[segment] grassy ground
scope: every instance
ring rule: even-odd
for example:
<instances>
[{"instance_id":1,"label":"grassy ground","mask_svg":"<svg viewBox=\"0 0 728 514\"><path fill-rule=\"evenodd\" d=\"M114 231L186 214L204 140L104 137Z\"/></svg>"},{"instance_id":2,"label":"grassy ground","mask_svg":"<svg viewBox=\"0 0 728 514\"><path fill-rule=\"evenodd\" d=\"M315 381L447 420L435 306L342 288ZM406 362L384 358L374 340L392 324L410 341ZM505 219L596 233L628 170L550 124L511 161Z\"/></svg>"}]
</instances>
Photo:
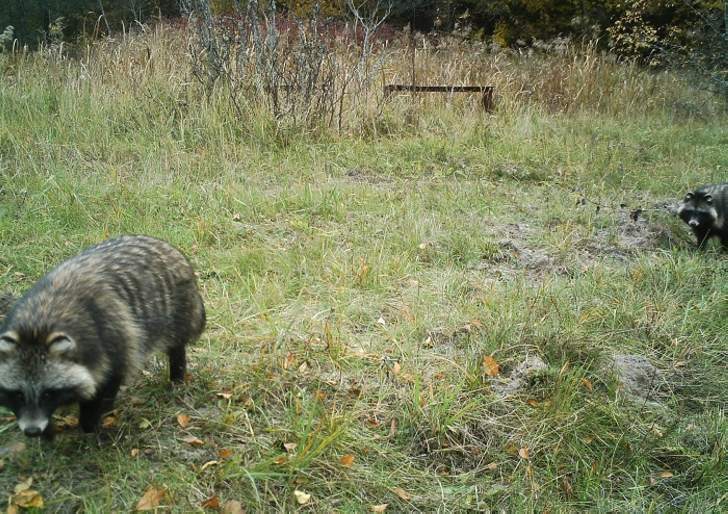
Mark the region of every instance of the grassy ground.
<instances>
[{"instance_id":1,"label":"grassy ground","mask_svg":"<svg viewBox=\"0 0 728 514\"><path fill-rule=\"evenodd\" d=\"M117 411L97 438L65 429L52 445L25 439L9 417L0 428L2 492L31 476L49 511L131 511L149 486L166 490L163 511L202 511L204 500L239 501L247 511L362 512L387 503L386 512L536 511L541 512L720 512L728 507L726 391L728 261L719 251L695 252L685 226L655 205L675 201L690 187L727 178L728 118L712 100L670 75L651 75L604 61L596 74L579 60L568 62L562 80L577 68L595 79L587 84L601 103L590 108L580 89L554 79L526 101L520 92L526 79L556 72L545 56L502 62L500 109L493 115L481 114L474 99L393 100L359 132L310 136L304 131L279 130L264 116L236 119L221 97L208 102L185 85L185 63L182 55L165 56L155 35L106 46L83 63L38 58L4 59L0 104L0 285L19 294L54 264L109 235L140 232L168 239L188 253L197 267L209 317L208 331L191 351L191 380L171 391L161 359L120 396ZM622 392L607 362L616 353L643 354L663 372L658 403L633 401ZM539 355L548 366L514 397L502 398L494 392L482 359L493 356L504 378L525 356ZM134 52L147 45L160 54L157 67L134 67ZM639 206L646 210L636 223L628 213Z\"/></svg>"}]
</instances>

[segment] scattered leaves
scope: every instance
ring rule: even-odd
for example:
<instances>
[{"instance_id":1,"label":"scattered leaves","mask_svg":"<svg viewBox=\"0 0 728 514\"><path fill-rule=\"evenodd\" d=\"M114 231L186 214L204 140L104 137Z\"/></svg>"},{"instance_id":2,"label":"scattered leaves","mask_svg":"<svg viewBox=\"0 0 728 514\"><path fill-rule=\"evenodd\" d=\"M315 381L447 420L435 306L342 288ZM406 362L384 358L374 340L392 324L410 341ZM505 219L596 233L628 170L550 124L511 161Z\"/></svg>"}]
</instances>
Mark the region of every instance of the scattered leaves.
<instances>
[{"instance_id":1,"label":"scattered leaves","mask_svg":"<svg viewBox=\"0 0 728 514\"><path fill-rule=\"evenodd\" d=\"M133 458L135 458L139 456L140 452L141 451L137 448L132 448L130 452L130 456Z\"/></svg>"},{"instance_id":2,"label":"scattered leaves","mask_svg":"<svg viewBox=\"0 0 728 514\"><path fill-rule=\"evenodd\" d=\"M593 390L593 385L591 381L585 378L582 378L581 381L582 385L590 392L594 391Z\"/></svg>"},{"instance_id":3,"label":"scattered leaves","mask_svg":"<svg viewBox=\"0 0 728 514\"><path fill-rule=\"evenodd\" d=\"M495 471L496 470L498 466L496 462L492 462L487 465L486 464L486 469L487 469L491 471Z\"/></svg>"},{"instance_id":4,"label":"scattered leaves","mask_svg":"<svg viewBox=\"0 0 728 514\"><path fill-rule=\"evenodd\" d=\"M187 436L181 439L183 441L193 446L198 446L196 447L202 446L205 444L203 440L200 439L195 436Z\"/></svg>"},{"instance_id":5,"label":"scattered leaves","mask_svg":"<svg viewBox=\"0 0 728 514\"><path fill-rule=\"evenodd\" d=\"M388 506L388 504L381 504L379 505L375 505L370 508L371 512L376 513L381 513L385 512Z\"/></svg>"},{"instance_id":6,"label":"scattered leaves","mask_svg":"<svg viewBox=\"0 0 728 514\"><path fill-rule=\"evenodd\" d=\"M201 503L201 507L205 509L210 509L215 510L220 509L221 505L219 497L215 495L205 500Z\"/></svg>"},{"instance_id":7,"label":"scattered leaves","mask_svg":"<svg viewBox=\"0 0 728 514\"><path fill-rule=\"evenodd\" d=\"M520 448L518 451L519 456L523 459L529 459L529 448L527 447L522 447L524 448Z\"/></svg>"},{"instance_id":8,"label":"scattered leaves","mask_svg":"<svg viewBox=\"0 0 728 514\"><path fill-rule=\"evenodd\" d=\"M152 422L149 420L145 418L138 424L138 427L141 429L147 429L151 427L152 426Z\"/></svg>"},{"instance_id":9,"label":"scattered leaves","mask_svg":"<svg viewBox=\"0 0 728 514\"><path fill-rule=\"evenodd\" d=\"M392 367L392 373L396 376L400 373L401 369L401 366L399 362L395 362Z\"/></svg>"},{"instance_id":10,"label":"scattered leaves","mask_svg":"<svg viewBox=\"0 0 728 514\"><path fill-rule=\"evenodd\" d=\"M287 455L283 454L276 457L273 461L273 463L278 465L282 465L288 462L288 458Z\"/></svg>"},{"instance_id":11,"label":"scattered leaves","mask_svg":"<svg viewBox=\"0 0 728 514\"><path fill-rule=\"evenodd\" d=\"M217 451L219 459L229 459L233 454L232 450L225 448L223 448Z\"/></svg>"},{"instance_id":12,"label":"scattered leaves","mask_svg":"<svg viewBox=\"0 0 728 514\"><path fill-rule=\"evenodd\" d=\"M666 479L669 478L671 478L675 475L671 472L666 470L661 472L656 475L660 478Z\"/></svg>"},{"instance_id":13,"label":"scattered leaves","mask_svg":"<svg viewBox=\"0 0 728 514\"><path fill-rule=\"evenodd\" d=\"M181 428L185 429L189 426L191 419L189 415L183 414L177 414L176 419L178 424Z\"/></svg>"},{"instance_id":14,"label":"scattered leaves","mask_svg":"<svg viewBox=\"0 0 728 514\"><path fill-rule=\"evenodd\" d=\"M344 454L339 460L340 464L344 467L349 468L351 467L353 463L355 458L354 455L350 454Z\"/></svg>"},{"instance_id":15,"label":"scattered leaves","mask_svg":"<svg viewBox=\"0 0 728 514\"><path fill-rule=\"evenodd\" d=\"M499 375L500 371L500 366L496 360L491 355L487 355L483 357L483 362L482 362L485 373L489 376L492 377Z\"/></svg>"},{"instance_id":16,"label":"scattered leaves","mask_svg":"<svg viewBox=\"0 0 728 514\"><path fill-rule=\"evenodd\" d=\"M157 488L153 486L150 486L136 505L136 511L147 511L156 509L166 499L167 491L163 488Z\"/></svg>"},{"instance_id":17,"label":"scattered leaves","mask_svg":"<svg viewBox=\"0 0 728 514\"><path fill-rule=\"evenodd\" d=\"M405 501L409 501L412 499L412 495L403 489L399 487L395 487L390 490L395 494L401 499Z\"/></svg>"},{"instance_id":18,"label":"scattered leaves","mask_svg":"<svg viewBox=\"0 0 728 514\"><path fill-rule=\"evenodd\" d=\"M228 400L232 398L232 393L228 391L217 392L217 397Z\"/></svg>"},{"instance_id":19,"label":"scattered leaves","mask_svg":"<svg viewBox=\"0 0 728 514\"><path fill-rule=\"evenodd\" d=\"M308 503L311 499L311 495L306 493L303 491L299 490L295 490L294 495L298 504L300 505L304 505Z\"/></svg>"},{"instance_id":20,"label":"scattered leaves","mask_svg":"<svg viewBox=\"0 0 728 514\"><path fill-rule=\"evenodd\" d=\"M224 514L244 514L241 502L234 500L232 500L227 502L223 505L222 512Z\"/></svg>"}]
</instances>

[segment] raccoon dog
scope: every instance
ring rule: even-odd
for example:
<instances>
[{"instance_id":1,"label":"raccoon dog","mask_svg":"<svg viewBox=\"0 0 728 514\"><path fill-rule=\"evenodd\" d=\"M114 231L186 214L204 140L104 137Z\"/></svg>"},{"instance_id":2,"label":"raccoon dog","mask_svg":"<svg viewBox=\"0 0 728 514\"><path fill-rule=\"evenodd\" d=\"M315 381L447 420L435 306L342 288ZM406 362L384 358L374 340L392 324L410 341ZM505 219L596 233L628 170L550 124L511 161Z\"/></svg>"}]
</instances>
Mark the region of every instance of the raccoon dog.
<instances>
[{"instance_id":1,"label":"raccoon dog","mask_svg":"<svg viewBox=\"0 0 728 514\"><path fill-rule=\"evenodd\" d=\"M183 381L186 368L186 345L199 337L205 326L205 310L191 265L181 253L166 242L145 236L125 236L103 242L58 265L17 301L6 317L0 330L0 403L15 412L20 429L28 436L53 436L52 413L61 405L79 403L79 423L86 433L95 430L102 414L111 409L120 385L142 366L146 356L157 349L166 352L169 358L170 380L177 382Z\"/></svg>"},{"instance_id":2,"label":"raccoon dog","mask_svg":"<svg viewBox=\"0 0 728 514\"><path fill-rule=\"evenodd\" d=\"M710 237L718 237L723 247L728 249L728 183L712 185L707 185L687 194L678 208L678 214L683 221L688 224L697 239L698 247L702 248Z\"/></svg>"}]
</instances>

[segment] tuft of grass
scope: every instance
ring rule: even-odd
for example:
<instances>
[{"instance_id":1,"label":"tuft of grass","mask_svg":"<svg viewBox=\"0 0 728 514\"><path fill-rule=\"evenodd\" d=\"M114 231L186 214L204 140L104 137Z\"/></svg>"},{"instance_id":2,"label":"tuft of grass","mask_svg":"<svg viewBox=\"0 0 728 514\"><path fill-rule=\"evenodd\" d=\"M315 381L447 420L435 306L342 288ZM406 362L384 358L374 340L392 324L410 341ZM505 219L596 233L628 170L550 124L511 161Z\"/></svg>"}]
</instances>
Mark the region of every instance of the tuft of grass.
<instances>
[{"instance_id":1,"label":"tuft of grass","mask_svg":"<svg viewBox=\"0 0 728 514\"><path fill-rule=\"evenodd\" d=\"M360 512L387 502L390 511L456 512L471 511L721 511L728 486L726 465L726 259L716 248L696 253L685 226L656 205L679 199L687 188L726 178L726 113L715 98L694 92L680 77L616 63L591 48L525 56L455 46L421 53L416 76L432 83L495 83L499 107L493 115L481 113L469 97L399 97L379 106L375 91L364 114L351 112L344 131L307 131L284 125L252 106L243 120L220 92L206 98L190 84L184 53L185 34L162 24L151 31L89 46L78 60L45 54L0 56L0 286L19 295L53 265L89 244L118 233L145 233L167 239L191 255L210 316L207 331L190 352L191 382L170 390L161 358L119 396L115 425L92 437L67 429L50 445L28 440L25 450L9 451L22 437L9 418L0 429L3 491L30 475L52 512L130 511L149 485L167 488L169 510L176 512L200 511L204 499L238 500L251 512ZM624 393L608 364L620 352L644 355L663 373L658 401L636 401ZM511 397L498 395L481 362L493 356L505 378L528 356L539 356L547 366ZM406 78L406 49L395 46L385 53L385 80ZM307 505L297 504L295 489L312 495ZM192 418L187 429L176 423L178 413ZM635 223L628 215L637 207L645 212ZM184 441L189 435L203 440L201 447Z\"/></svg>"}]
</instances>

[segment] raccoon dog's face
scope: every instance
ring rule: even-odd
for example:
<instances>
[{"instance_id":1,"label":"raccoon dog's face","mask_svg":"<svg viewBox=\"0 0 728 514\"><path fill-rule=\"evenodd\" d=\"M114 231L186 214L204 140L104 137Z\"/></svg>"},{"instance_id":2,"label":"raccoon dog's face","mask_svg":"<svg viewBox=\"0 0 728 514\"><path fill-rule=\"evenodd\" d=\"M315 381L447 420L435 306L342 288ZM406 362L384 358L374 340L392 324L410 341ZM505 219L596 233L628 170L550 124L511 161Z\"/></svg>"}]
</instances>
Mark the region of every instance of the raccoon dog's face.
<instances>
[{"instance_id":1,"label":"raccoon dog's face","mask_svg":"<svg viewBox=\"0 0 728 514\"><path fill-rule=\"evenodd\" d=\"M718 214L713 204L713 198L709 193L698 192L692 193L688 193L684 199L678 210L679 217L692 228L710 227L714 224L718 216Z\"/></svg>"},{"instance_id":2,"label":"raccoon dog's face","mask_svg":"<svg viewBox=\"0 0 728 514\"><path fill-rule=\"evenodd\" d=\"M17 331L9 330L0 335L0 405L12 410L16 417L20 428L28 436L38 436L52 432L51 416L59 406L76 402L81 399L91 397L95 390L95 384L88 370L84 367L74 362L76 347L75 341L64 332L53 332L46 334L22 334Z\"/></svg>"}]
</instances>

